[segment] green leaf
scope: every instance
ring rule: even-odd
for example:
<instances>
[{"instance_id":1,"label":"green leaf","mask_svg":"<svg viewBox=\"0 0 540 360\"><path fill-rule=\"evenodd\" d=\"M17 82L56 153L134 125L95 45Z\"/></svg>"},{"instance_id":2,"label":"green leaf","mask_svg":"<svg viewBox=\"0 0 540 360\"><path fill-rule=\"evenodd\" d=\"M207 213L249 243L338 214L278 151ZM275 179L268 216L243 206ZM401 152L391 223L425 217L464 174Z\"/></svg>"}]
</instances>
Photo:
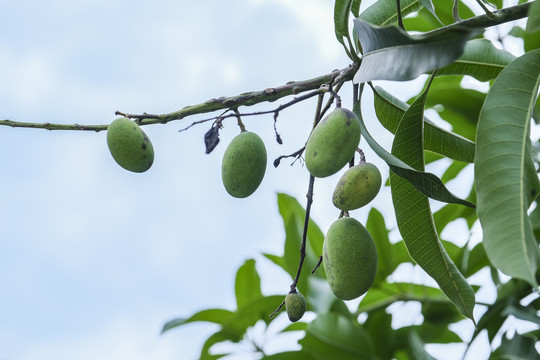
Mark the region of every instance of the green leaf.
<instances>
[{"instance_id":1,"label":"green leaf","mask_svg":"<svg viewBox=\"0 0 540 360\"><path fill-rule=\"evenodd\" d=\"M161 333L165 333L164 332L180 326L186 324L194 322L210 322L218 324L224 324L232 317L234 313L228 310L222 309L206 309L196 313L188 318L178 318L170 321L165 324L162 329Z\"/></svg>"},{"instance_id":2,"label":"green leaf","mask_svg":"<svg viewBox=\"0 0 540 360\"><path fill-rule=\"evenodd\" d=\"M509 33L509 35L523 39L525 52L528 52L538 48L540 48L540 31L529 32L519 26L515 26Z\"/></svg>"},{"instance_id":3,"label":"green leaf","mask_svg":"<svg viewBox=\"0 0 540 360\"><path fill-rule=\"evenodd\" d=\"M390 231L386 228L384 217L375 207L370 210L366 224L366 228L376 241L377 252L378 254L378 259L376 277L373 285L375 286L379 283L384 281L391 274L392 274L399 264L396 258L395 249L390 242L389 235L388 235Z\"/></svg>"},{"instance_id":4,"label":"green leaf","mask_svg":"<svg viewBox=\"0 0 540 360\"><path fill-rule=\"evenodd\" d=\"M276 308L277 309L286 296L283 295L275 295L271 296L257 298L240 308L230 317L222 325L223 330L227 332L233 341L240 341L248 328L254 325L261 320L268 324L277 317L270 318L270 316Z\"/></svg>"},{"instance_id":5,"label":"green leaf","mask_svg":"<svg viewBox=\"0 0 540 360\"><path fill-rule=\"evenodd\" d=\"M334 8L334 23L336 35L348 38L349 36L349 16L352 4L352 0L336 0Z\"/></svg>"},{"instance_id":6,"label":"green leaf","mask_svg":"<svg viewBox=\"0 0 540 360\"><path fill-rule=\"evenodd\" d=\"M462 136L471 141L475 141L478 117L485 98L486 94L472 89L466 89L461 86L462 76L446 76L442 77L437 77L430 88L430 92L426 100L426 108L434 108L442 119L449 123L455 133ZM474 157L474 149L472 149L471 157Z\"/></svg>"},{"instance_id":7,"label":"green leaf","mask_svg":"<svg viewBox=\"0 0 540 360\"><path fill-rule=\"evenodd\" d=\"M527 212L530 201L530 195L524 179L532 161L528 147L531 115L540 82L540 49L526 54L512 62L497 78L487 96L478 121L475 173L476 187L478 203L478 215L482 226L484 246L491 263L507 275L526 280L533 286L537 286L535 275L538 268L539 254L538 247Z\"/></svg>"},{"instance_id":8,"label":"green leaf","mask_svg":"<svg viewBox=\"0 0 540 360\"><path fill-rule=\"evenodd\" d=\"M352 6L351 7L351 11L354 16L357 17L359 16L359 12L361 3L361 0L353 0Z\"/></svg>"},{"instance_id":9,"label":"green leaf","mask_svg":"<svg viewBox=\"0 0 540 360\"><path fill-rule=\"evenodd\" d=\"M496 78L501 71L515 58L512 54L504 50L496 48L491 41L484 39L474 39L466 43L464 50L463 55L449 65L442 68L437 71L437 75L444 75L448 74L459 75L468 75L473 77L480 81L487 81Z\"/></svg>"},{"instance_id":10,"label":"green leaf","mask_svg":"<svg viewBox=\"0 0 540 360\"><path fill-rule=\"evenodd\" d=\"M300 248L305 218L305 210L295 198L285 194L280 193L278 196L278 208L283 220L286 236L284 250L283 260L286 270L293 279L296 275L300 258ZM297 286L299 291L305 296L309 296L309 290L307 278L310 276L310 272L317 264L322 253L322 247L324 235L318 226L310 219L308 229L306 247L306 257L303 265L304 271L302 271L300 279ZM314 276L325 279L324 269L321 266L316 272Z\"/></svg>"},{"instance_id":11,"label":"green leaf","mask_svg":"<svg viewBox=\"0 0 540 360\"><path fill-rule=\"evenodd\" d=\"M354 19L354 28L363 51L363 55L361 64L353 79L353 83L361 83L376 80L391 80L402 81L411 80L429 71L446 66L460 57L463 53L465 44L473 35L472 29L446 29L422 35L413 36L409 35L399 27L377 27L359 19Z\"/></svg>"},{"instance_id":12,"label":"green leaf","mask_svg":"<svg viewBox=\"0 0 540 360\"><path fill-rule=\"evenodd\" d=\"M315 360L312 356L307 353L303 351L287 351L289 352L275 353L277 354L267 355L260 359L262 360Z\"/></svg>"},{"instance_id":13,"label":"green leaf","mask_svg":"<svg viewBox=\"0 0 540 360\"><path fill-rule=\"evenodd\" d=\"M408 331L409 350L412 358L420 360L437 360L429 354L425 349L425 344L420 337L415 331Z\"/></svg>"},{"instance_id":14,"label":"green leaf","mask_svg":"<svg viewBox=\"0 0 540 360\"><path fill-rule=\"evenodd\" d=\"M397 11L397 4L395 0L379 0L362 12L358 17L362 20L381 27L396 24L398 20ZM417 0L402 0L400 4L401 6L401 12L403 17L422 8L421 2Z\"/></svg>"},{"instance_id":15,"label":"green leaf","mask_svg":"<svg viewBox=\"0 0 540 360\"><path fill-rule=\"evenodd\" d=\"M424 149L440 154L453 159L472 163L474 160L475 144L469 140L440 128L425 117L424 136ZM377 86L373 88L374 96L374 104L377 117L382 125L387 129L394 134L403 115L409 107L406 103L395 97L382 88Z\"/></svg>"},{"instance_id":16,"label":"green leaf","mask_svg":"<svg viewBox=\"0 0 540 360\"><path fill-rule=\"evenodd\" d=\"M231 340L227 333L223 331L218 331L209 337L205 342L201 350L201 355L199 360L216 360L229 354L209 354L209 350L214 344L226 341Z\"/></svg>"},{"instance_id":17,"label":"green leaf","mask_svg":"<svg viewBox=\"0 0 540 360\"><path fill-rule=\"evenodd\" d=\"M238 269L235 282L235 290L237 305L238 309L257 298L262 297L262 293L260 287L260 279L255 266L255 260L249 259Z\"/></svg>"},{"instance_id":18,"label":"green leaf","mask_svg":"<svg viewBox=\"0 0 540 360\"><path fill-rule=\"evenodd\" d=\"M363 325L364 329L369 333L373 341L375 356L379 359L392 359L396 346L396 342L395 335L396 333L392 327L392 315L387 313L384 309L370 314Z\"/></svg>"},{"instance_id":19,"label":"green leaf","mask_svg":"<svg viewBox=\"0 0 540 360\"><path fill-rule=\"evenodd\" d=\"M299 341L304 351L308 352L316 358L325 360L332 359L348 360L367 359L372 358L373 350L373 343L368 333L360 327L352 320L340 315L333 313L321 314L308 326L305 337Z\"/></svg>"},{"instance_id":20,"label":"green leaf","mask_svg":"<svg viewBox=\"0 0 540 360\"><path fill-rule=\"evenodd\" d=\"M391 173L390 178L392 196L398 227L411 257L421 267L437 282L441 289L456 306L461 313L467 317L473 319L473 310L475 303L474 291L452 261L439 240L433 221L428 198L417 190L408 182L395 174ZM422 94L411 106L403 117L398 127L392 148L392 153L417 170L424 171L422 130L424 101L427 94L427 89Z\"/></svg>"},{"instance_id":21,"label":"green leaf","mask_svg":"<svg viewBox=\"0 0 540 360\"><path fill-rule=\"evenodd\" d=\"M497 350L493 352L490 358L492 360L505 360L509 359L516 360L540 360L540 355L535 348L536 340L532 338L523 336L519 334L515 333L513 338L507 338L508 334L502 338L501 344Z\"/></svg>"},{"instance_id":22,"label":"green leaf","mask_svg":"<svg viewBox=\"0 0 540 360\"><path fill-rule=\"evenodd\" d=\"M537 0L531 5L528 14L528 19L526 29L529 33L530 32L540 31L540 1Z\"/></svg>"},{"instance_id":23,"label":"green leaf","mask_svg":"<svg viewBox=\"0 0 540 360\"><path fill-rule=\"evenodd\" d=\"M349 16L353 0L336 0L334 8L334 24L336 37L340 43L344 46L346 53L352 58L350 51L354 51L352 44L350 41L349 28ZM344 39L347 39L349 45L349 49L347 46Z\"/></svg>"},{"instance_id":24,"label":"green leaf","mask_svg":"<svg viewBox=\"0 0 540 360\"><path fill-rule=\"evenodd\" d=\"M388 306L395 302L402 301L417 301L421 303L450 303L445 295L440 289L424 285L411 283L382 283L375 287L372 287L362 299L356 312L358 314L365 312L369 313Z\"/></svg>"},{"instance_id":25,"label":"green leaf","mask_svg":"<svg viewBox=\"0 0 540 360\"><path fill-rule=\"evenodd\" d=\"M474 208L476 206L468 201L456 197L447 189L439 178L434 174L416 170L395 156L388 152L375 141L368 131L363 121L360 109L360 101L354 105L353 110L359 119L363 138L365 139L371 148L379 157L385 161L393 172L411 183L418 190L430 198L444 202L460 204Z\"/></svg>"}]
</instances>

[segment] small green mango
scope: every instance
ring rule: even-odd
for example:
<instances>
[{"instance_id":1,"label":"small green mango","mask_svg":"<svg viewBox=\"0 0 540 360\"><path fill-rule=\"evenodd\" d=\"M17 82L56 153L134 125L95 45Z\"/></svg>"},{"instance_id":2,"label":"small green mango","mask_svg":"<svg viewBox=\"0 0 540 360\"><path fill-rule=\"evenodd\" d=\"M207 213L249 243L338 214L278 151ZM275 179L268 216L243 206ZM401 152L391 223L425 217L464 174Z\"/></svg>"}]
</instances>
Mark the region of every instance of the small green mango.
<instances>
[{"instance_id":1,"label":"small green mango","mask_svg":"<svg viewBox=\"0 0 540 360\"><path fill-rule=\"evenodd\" d=\"M357 298L365 293L371 286L375 278L377 266L377 251L373 238L364 226L354 218L344 217L337 220L331 225L323 242L323 264L329 285L335 296L343 300L351 300Z\"/></svg>"},{"instance_id":2,"label":"small green mango","mask_svg":"<svg viewBox=\"0 0 540 360\"><path fill-rule=\"evenodd\" d=\"M295 322L301 319L304 314L306 310L306 302L304 297L300 292L295 291L286 295L285 302L285 307L290 321Z\"/></svg>"},{"instance_id":3,"label":"small green mango","mask_svg":"<svg viewBox=\"0 0 540 360\"><path fill-rule=\"evenodd\" d=\"M381 188L382 180L381 173L375 165L370 163L360 163L348 169L341 177L337 184L332 197L333 203L338 209L346 211L357 209L366 205L372 201L376 196Z\"/></svg>"},{"instance_id":4,"label":"small green mango","mask_svg":"<svg viewBox=\"0 0 540 360\"><path fill-rule=\"evenodd\" d=\"M349 110L342 108L336 108L317 125L313 130L306 145L305 154L305 164L310 173L315 177L323 178L334 174L342 168L353 158L354 154L358 147L360 139L360 124L356 115Z\"/></svg>"},{"instance_id":5,"label":"small green mango","mask_svg":"<svg viewBox=\"0 0 540 360\"><path fill-rule=\"evenodd\" d=\"M108 126L107 135L107 143L111 154L115 161L122 167L127 170L140 173L146 171L152 166L154 159L154 150L151 141L141 128L134 122L127 118L122 117L115 120Z\"/></svg>"},{"instance_id":6,"label":"small green mango","mask_svg":"<svg viewBox=\"0 0 540 360\"><path fill-rule=\"evenodd\" d=\"M227 192L232 196L238 198L244 198L250 196L259 186L263 180L267 164L267 154L265 146L261 138L256 133L245 131L236 136L230 143L226 149L222 161L222 182Z\"/></svg>"}]
</instances>

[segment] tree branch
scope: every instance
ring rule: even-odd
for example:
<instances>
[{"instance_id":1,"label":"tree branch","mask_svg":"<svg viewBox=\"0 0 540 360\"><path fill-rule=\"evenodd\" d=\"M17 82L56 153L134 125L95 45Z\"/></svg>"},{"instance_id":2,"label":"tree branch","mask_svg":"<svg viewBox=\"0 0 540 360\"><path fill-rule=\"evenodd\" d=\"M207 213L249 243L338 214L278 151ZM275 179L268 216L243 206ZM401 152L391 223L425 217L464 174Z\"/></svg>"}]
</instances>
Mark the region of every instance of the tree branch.
<instances>
[{"instance_id":1,"label":"tree branch","mask_svg":"<svg viewBox=\"0 0 540 360\"><path fill-rule=\"evenodd\" d=\"M354 64L341 69L335 70L327 74L310 79L299 81L292 81L280 86L257 91L248 92L233 96L211 99L199 104L187 106L180 110L170 113L157 115L145 113L141 114L129 114L118 111L114 114L138 120L139 125L162 124L181 119L192 115L208 113L219 110L228 109L236 109L241 106L250 106L265 102L272 102L290 95L295 95L320 88L323 84L338 84L351 80L358 67ZM99 125L60 124L48 123L37 123L19 122L6 119L0 121L1 126L36 128L50 130L66 130L99 131L106 130L109 124Z\"/></svg>"},{"instance_id":2,"label":"tree branch","mask_svg":"<svg viewBox=\"0 0 540 360\"><path fill-rule=\"evenodd\" d=\"M139 125L164 124L175 120L179 120L191 115L207 113L219 110L234 110L241 106L249 106L265 102L272 102L290 95L295 95L318 88L324 84L331 84L335 85L352 80L359 64L353 64L345 68L333 71L327 74L303 81L292 81L280 86L257 91L249 92L233 96L211 99L199 104L187 106L177 111L165 114L129 114L118 111L114 114L138 120ZM431 31L431 33L457 27L464 27L485 28L527 17L531 2L509 7L487 14L477 16L457 22L446 27ZM43 129L48 130L102 131L108 129L108 124L94 125L43 123L20 122L7 119L0 121L0 126Z\"/></svg>"}]
</instances>

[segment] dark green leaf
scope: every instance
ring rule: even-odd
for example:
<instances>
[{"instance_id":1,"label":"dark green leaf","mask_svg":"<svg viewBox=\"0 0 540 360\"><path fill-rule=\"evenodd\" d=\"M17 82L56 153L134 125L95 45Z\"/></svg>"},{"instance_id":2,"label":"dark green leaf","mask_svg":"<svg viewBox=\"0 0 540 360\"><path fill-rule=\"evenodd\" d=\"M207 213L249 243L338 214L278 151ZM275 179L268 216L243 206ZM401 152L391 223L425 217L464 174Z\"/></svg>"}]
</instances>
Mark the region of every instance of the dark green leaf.
<instances>
[{"instance_id":1,"label":"dark green leaf","mask_svg":"<svg viewBox=\"0 0 540 360\"><path fill-rule=\"evenodd\" d=\"M474 292L448 255L437 236L437 232L434 226L428 198L413 187L409 181L390 173L391 191L398 227L412 259L430 275L439 285L441 289L456 306L462 314L473 320L473 310L475 303ZM392 153L418 171L424 171L423 150L423 111L425 98L427 94L427 89L422 94L411 106L403 117L396 132L392 148Z\"/></svg>"},{"instance_id":2,"label":"dark green leaf","mask_svg":"<svg viewBox=\"0 0 540 360\"><path fill-rule=\"evenodd\" d=\"M395 0L379 0L373 4L360 14L359 18L362 20L381 27L396 24L398 19L397 12L397 4ZM401 12L403 17L422 8L420 1L416 0L402 0L400 4L401 6Z\"/></svg>"},{"instance_id":3,"label":"dark green leaf","mask_svg":"<svg viewBox=\"0 0 540 360\"><path fill-rule=\"evenodd\" d=\"M492 353L491 360L536 360L540 359L540 355L535 348L536 340L532 338L523 336L516 333L510 340L507 336L503 336L501 344L497 350Z\"/></svg>"},{"instance_id":4,"label":"dark green leaf","mask_svg":"<svg viewBox=\"0 0 540 360\"><path fill-rule=\"evenodd\" d=\"M427 323L420 325L416 325L403 327L396 330L396 338L403 342L403 346L407 346L406 342L408 335L411 331L415 331L420 337L424 343L437 343L444 344L462 342L462 339L455 333L446 327ZM415 360L415 358L411 358Z\"/></svg>"},{"instance_id":5,"label":"dark green leaf","mask_svg":"<svg viewBox=\"0 0 540 360\"><path fill-rule=\"evenodd\" d=\"M234 313L230 311L223 309L207 309L196 313L188 318L179 318L172 320L168 322L163 326L162 333L182 325L194 322L210 322L218 324L224 324L232 317Z\"/></svg>"},{"instance_id":6,"label":"dark green leaf","mask_svg":"<svg viewBox=\"0 0 540 360\"><path fill-rule=\"evenodd\" d=\"M446 66L460 57L463 53L465 44L473 35L472 30L460 29L441 30L432 33L415 36L408 35L404 30L396 26L379 28L359 19L354 19L354 29L363 50L363 55L360 67L353 80L356 84L376 80L393 80L402 81L411 80L426 72Z\"/></svg>"},{"instance_id":7,"label":"dark green leaf","mask_svg":"<svg viewBox=\"0 0 540 360\"><path fill-rule=\"evenodd\" d=\"M487 95L478 123L475 174L479 218L482 225L485 250L492 264L506 274L528 281L533 286L538 285L535 277L540 255L527 212L530 199L523 178L532 159L528 148L530 120L540 81L540 49L526 54L512 62L498 77Z\"/></svg>"},{"instance_id":8,"label":"dark green leaf","mask_svg":"<svg viewBox=\"0 0 540 360\"><path fill-rule=\"evenodd\" d=\"M352 0L336 0L334 8L334 23L336 35L348 38L349 36L349 16L352 4Z\"/></svg>"},{"instance_id":9,"label":"dark green leaf","mask_svg":"<svg viewBox=\"0 0 540 360\"><path fill-rule=\"evenodd\" d=\"M460 75L469 75L480 81L487 81L496 78L501 71L515 58L512 54L504 50L496 48L491 41L484 39L474 39L466 43L463 55L449 65L442 68L437 71L437 75L449 74Z\"/></svg>"},{"instance_id":10,"label":"dark green leaf","mask_svg":"<svg viewBox=\"0 0 540 360\"><path fill-rule=\"evenodd\" d=\"M411 167L395 156L388 152L375 141L368 131L363 121L360 109L360 102L356 102L353 109L359 119L361 128L362 135L374 152L387 163L393 172L408 181L418 190L430 198L444 202L460 204L474 208L475 205L468 201L458 198L449 192L440 179L436 175L422 171L418 171Z\"/></svg>"},{"instance_id":11,"label":"dark green leaf","mask_svg":"<svg viewBox=\"0 0 540 360\"><path fill-rule=\"evenodd\" d=\"M238 309L257 298L262 297L262 293L260 287L260 279L255 266L255 260L249 259L238 269L235 282L235 290L237 305Z\"/></svg>"},{"instance_id":12,"label":"dark green leaf","mask_svg":"<svg viewBox=\"0 0 540 360\"><path fill-rule=\"evenodd\" d=\"M315 360L312 356L307 353L303 351L290 351L288 352L284 352L265 356L260 360Z\"/></svg>"},{"instance_id":13,"label":"dark green leaf","mask_svg":"<svg viewBox=\"0 0 540 360\"><path fill-rule=\"evenodd\" d=\"M384 309L370 313L367 319L363 325L363 327L370 335L373 341L374 352L378 359L391 359L396 349L395 331L392 327L392 315L388 314Z\"/></svg>"},{"instance_id":14,"label":"dark green leaf","mask_svg":"<svg viewBox=\"0 0 540 360\"><path fill-rule=\"evenodd\" d=\"M452 131L472 141L475 141L478 117L486 95L478 91L461 87L461 76L445 76L436 78L433 83L426 101L426 108L434 108L444 120L448 122L452 127ZM471 156L474 157L474 148Z\"/></svg>"},{"instance_id":15,"label":"dark green leaf","mask_svg":"<svg viewBox=\"0 0 540 360\"><path fill-rule=\"evenodd\" d=\"M373 352L373 343L368 333L360 327L352 320L340 315L333 313L321 314L308 326L305 337L299 341L304 351L308 352L318 359L337 359L344 360L371 359Z\"/></svg>"},{"instance_id":16,"label":"dark green leaf","mask_svg":"<svg viewBox=\"0 0 540 360\"><path fill-rule=\"evenodd\" d=\"M368 219L366 223L366 228L375 240L378 256L377 270L374 285L384 281L388 276L394 272L398 264L395 258L394 249L391 243L388 235L389 231L386 227L383 215L375 208L372 208L369 213Z\"/></svg>"},{"instance_id":17,"label":"dark green leaf","mask_svg":"<svg viewBox=\"0 0 540 360\"><path fill-rule=\"evenodd\" d=\"M439 127L425 117L424 136L424 149L429 150L453 159L468 162L474 162L475 144L467 139L447 131ZM379 86L373 88L375 110L380 123L387 129L394 134L403 115L409 107L406 103L395 97Z\"/></svg>"},{"instance_id":18,"label":"dark green leaf","mask_svg":"<svg viewBox=\"0 0 540 360\"><path fill-rule=\"evenodd\" d=\"M437 360L429 354L425 349L425 345L419 335L414 331L408 331L409 350L412 358L420 360Z\"/></svg>"}]
</instances>

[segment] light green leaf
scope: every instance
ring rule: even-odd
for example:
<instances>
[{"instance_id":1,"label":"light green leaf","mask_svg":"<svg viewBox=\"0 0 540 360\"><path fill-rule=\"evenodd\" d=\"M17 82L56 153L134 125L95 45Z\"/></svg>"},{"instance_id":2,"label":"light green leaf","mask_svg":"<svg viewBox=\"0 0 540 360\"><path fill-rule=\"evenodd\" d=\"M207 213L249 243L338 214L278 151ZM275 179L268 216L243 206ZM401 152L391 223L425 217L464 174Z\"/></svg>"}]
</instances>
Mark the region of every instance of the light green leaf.
<instances>
[{"instance_id":1,"label":"light green leaf","mask_svg":"<svg viewBox=\"0 0 540 360\"><path fill-rule=\"evenodd\" d=\"M353 79L354 83L361 83L376 80L391 80L402 81L411 80L426 72L446 66L460 57L463 53L465 44L474 34L471 29L445 29L426 34L414 36L409 35L399 27L377 27L357 18L354 22L354 28L363 51L362 61L358 70Z\"/></svg>"},{"instance_id":2,"label":"light green leaf","mask_svg":"<svg viewBox=\"0 0 540 360\"><path fill-rule=\"evenodd\" d=\"M361 128L362 135L374 152L387 163L393 172L411 183L414 187L427 196L433 199L445 202L460 204L474 208L476 206L468 201L458 198L449 192L440 179L436 175L422 171L418 171L384 149L375 141L368 131L363 121L360 109L360 101L354 105L353 110L359 119Z\"/></svg>"},{"instance_id":3,"label":"light green leaf","mask_svg":"<svg viewBox=\"0 0 540 360\"><path fill-rule=\"evenodd\" d=\"M535 275L538 265L540 253L527 212L530 199L530 188L524 180L532 161L528 147L531 115L540 81L540 49L526 54L510 64L497 78L487 96L478 121L475 173L476 187L478 203L478 215L482 226L484 247L487 255L493 265L507 275L528 281L532 286L537 286Z\"/></svg>"},{"instance_id":4,"label":"light green leaf","mask_svg":"<svg viewBox=\"0 0 540 360\"><path fill-rule=\"evenodd\" d=\"M379 0L362 12L358 17L362 20L381 27L396 24L398 19L397 12L397 4L395 0ZM402 0L400 4L402 16L404 17L409 14L422 8L421 2L417 0Z\"/></svg>"},{"instance_id":5,"label":"light green leaf","mask_svg":"<svg viewBox=\"0 0 540 360\"><path fill-rule=\"evenodd\" d=\"M255 260L249 258L237 271L235 283L235 292L237 304L237 308L239 309L256 298L262 297L262 293L260 287L260 279L255 266Z\"/></svg>"},{"instance_id":6,"label":"light green leaf","mask_svg":"<svg viewBox=\"0 0 540 360\"><path fill-rule=\"evenodd\" d=\"M453 74L456 75L468 75L473 77L480 81L487 81L496 78L501 71L515 58L512 54L504 50L496 48L491 41L484 39L474 39L466 43L464 50L463 55L449 65L442 68L437 71L437 75Z\"/></svg>"},{"instance_id":7,"label":"light green leaf","mask_svg":"<svg viewBox=\"0 0 540 360\"><path fill-rule=\"evenodd\" d=\"M170 321L166 323L163 327L161 332L164 333L164 332L180 326L186 324L194 322L210 322L218 324L224 324L232 317L234 313L228 310L222 309L206 309L196 313L188 318L178 318Z\"/></svg>"},{"instance_id":8,"label":"light green leaf","mask_svg":"<svg viewBox=\"0 0 540 360\"><path fill-rule=\"evenodd\" d=\"M320 315L308 326L305 337L299 341L304 351L308 352L316 358L325 360L332 359L349 360L368 359L372 358L373 350L373 345L368 333L356 324L353 320L334 313L328 313Z\"/></svg>"},{"instance_id":9,"label":"light green leaf","mask_svg":"<svg viewBox=\"0 0 540 360\"><path fill-rule=\"evenodd\" d=\"M209 354L210 348L215 344L226 341L230 339L227 333L223 331L218 331L209 337L205 342L201 350L201 355L199 360L216 360L229 354Z\"/></svg>"},{"instance_id":10,"label":"light green leaf","mask_svg":"<svg viewBox=\"0 0 540 360\"><path fill-rule=\"evenodd\" d=\"M257 298L238 309L226 322L222 324L222 329L227 332L231 338L236 339L235 341L239 341L244 335L247 329L261 320L268 324L277 317L270 318L270 316L279 306L284 299L286 295L274 295L270 296Z\"/></svg>"},{"instance_id":11,"label":"light green leaf","mask_svg":"<svg viewBox=\"0 0 540 360\"><path fill-rule=\"evenodd\" d=\"M392 196L398 227L411 257L422 268L437 282L441 289L456 306L461 313L467 317L473 319L473 310L475 303L474 291L452 261L440 241L435 228L428 198L417 190L407 181L391 172L390 179ZM418 171L424 171L422 128L424 103L427 92L427 88L411 106L403 117L398 127L392 148L392 153Z\"/></svg>"},{"instance_id":12,"label":"light green leaf","mask_svg":"<svg viewBox=\"0 0 540 360\"><path fill-rule=\"evenodd\" d=\"M475 144L471 141L453 133L447 131L439 127L425 117L424 136L424 149L434 152L453 159L472 163L474 160ZM377 86L373 88L374 94L374 104L377 117L382 125L391 132L395 134L397 128L400 120L409 107L406 103L395 97L382 88Z\"/></svg>"},{"instance_id":13,"label":"light green leaf","mask_svg":"<svg viewBox=\"0 0 540 360\"><path fill-rule=\"evenodd\" d=\"M536 0L530 7L528 14L528 19L526 29L529 33L530 32L540 31L540 1Z\"/></svg>"},{"instance_id":14,"label":"light green leaf","mask_svg":"<svg viewBox=\"0 0 540 360\"><path fill-rule=\"evenodd\" d=\"M267 355L260 359L262 360L315 360L312 356L307 353L303 351L288 351L290 352L275 353L277 354Z\"/></svg>"}]
</instances>

